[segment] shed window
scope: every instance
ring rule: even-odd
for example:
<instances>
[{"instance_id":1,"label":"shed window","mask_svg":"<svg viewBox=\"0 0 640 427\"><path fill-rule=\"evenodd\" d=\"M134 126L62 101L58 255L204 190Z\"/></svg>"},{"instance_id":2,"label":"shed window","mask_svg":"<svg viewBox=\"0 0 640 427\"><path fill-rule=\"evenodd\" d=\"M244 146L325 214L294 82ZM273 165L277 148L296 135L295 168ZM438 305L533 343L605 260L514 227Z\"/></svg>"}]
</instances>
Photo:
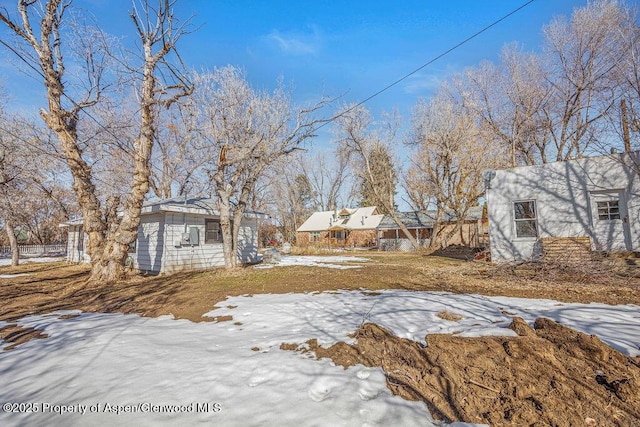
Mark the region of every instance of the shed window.
<instances>
[{"instance_id":1,"label":"shed window","mask_svg":"<svg viewBox=\"0 0 640 427\"><path fill-rule=\"evenodd\" d=\"M537 219L535 201L532 200L528 201L524 201L514 202L514 216L516 235L517 238L525 238L536 237L538 236L537 225Z\"/></svg>"},{"instance_id":2,"label":"shed window","mask_svg":"<svg viewBox=\"0 0 640 427\"><path fill-rule=\"evenodd\" d=\"M222 236L220 228L220 221L216 219L205 219L205 244L216 243L222 243Z\"/></svg>"},{"instance_id":3,"label":"shed window","mask_svg":"<svg viewBox=\"0 0 640 427\"><path fill-rule=\"evenodd\" d=\"M620 219L619 200L610 200L608 201L601 201L597 202L598 220L611 220Z\"/></svg>"}]
</instances>

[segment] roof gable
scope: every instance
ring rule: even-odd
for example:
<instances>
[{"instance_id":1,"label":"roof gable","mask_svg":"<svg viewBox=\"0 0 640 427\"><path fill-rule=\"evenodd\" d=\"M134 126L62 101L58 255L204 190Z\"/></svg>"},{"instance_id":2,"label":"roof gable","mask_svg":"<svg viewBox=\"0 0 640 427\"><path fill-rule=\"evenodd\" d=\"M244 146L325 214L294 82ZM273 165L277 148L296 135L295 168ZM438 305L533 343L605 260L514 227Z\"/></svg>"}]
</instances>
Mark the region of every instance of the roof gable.
<instances>
[{"instance_id":1,"label":"roof gable","mask_svg":"<svg viewBox=\"0 0 640 427\"><path fill-rule=\"evenodd\" d=\"M326 231L333 227L339 227L347 230L370 229L375 229L378 225L384 216L377 214L377 209L375 206L352 209L342 209L339 213L335 210L315 212L296 230L300 232ZM345 218L348 213L349 217Z\"/></svg>"}]
</instances>

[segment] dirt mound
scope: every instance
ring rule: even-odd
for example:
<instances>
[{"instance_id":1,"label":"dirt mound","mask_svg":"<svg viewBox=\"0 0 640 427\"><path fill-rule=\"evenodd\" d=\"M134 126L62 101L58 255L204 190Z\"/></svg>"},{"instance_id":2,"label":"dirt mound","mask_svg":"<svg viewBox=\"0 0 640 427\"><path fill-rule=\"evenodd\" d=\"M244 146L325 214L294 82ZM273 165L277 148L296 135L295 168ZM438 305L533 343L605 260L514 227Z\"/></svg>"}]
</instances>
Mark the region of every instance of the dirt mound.
<instances>
[{"instance_id":1,"label":"dirt mound","mask_svg":"<svg viewBox=\"0 0 640 427\"><path fill-rule=\"evenodd\" d=\"M459 421L489 424L493 426L508 425L618 425L623 426L640 425L640 364L600 341L597 337L581 333L544 318L539 318L532 329L521 318L515 318L510 328L517 333L517 337L461 337L450 335L428 335L426 348L417 342L396 337L386 329L374 324L365 324L354 333L355 343L351 345L341 342L327 348L320 347L315 340L307 341L308 348L320 358L329 358L345 368L357 364L373 367L381 367L386 373L388 386L394 393L407 399L425 401L434 417L450 422ZM283 344L282 349L308 351L297 345Z\"/></svg>"},{"instance_id":2,"label":"dirt mound","mask_svg":"<svg viewBox=\"0 0 640 427\"><path fill-rule=\"evenodd\" d=\"M431 256L438 256L468 261L474 260L474 259L478 253L482 252L482 248L474 248L462 245L450 245L444 248L441 248L429 254Z\"/></svg>"}]
</instances>

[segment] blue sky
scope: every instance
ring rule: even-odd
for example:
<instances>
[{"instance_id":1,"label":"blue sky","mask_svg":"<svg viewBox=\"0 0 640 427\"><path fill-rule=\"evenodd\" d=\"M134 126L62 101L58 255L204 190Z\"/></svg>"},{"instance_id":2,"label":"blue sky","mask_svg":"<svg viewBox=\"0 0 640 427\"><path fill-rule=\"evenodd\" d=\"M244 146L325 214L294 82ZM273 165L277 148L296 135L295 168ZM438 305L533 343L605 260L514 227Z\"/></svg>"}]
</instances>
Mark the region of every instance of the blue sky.
<instances>
[{"instance_id":1,"label":"blue sky","mask_svg":"<svg viewBox=\"0 0 640 427\"><path fill-rule=\"evenodd\" d=\"M342 95L342 102L355 103L364 99L429 61L523 4L528 0L398 0L394 1L368 0L337 1L313 0L286 1L282 0L178 0L175 13L182 18L191 17L196 31L182 38L179 48L187 66L197 69L210 68L230 64L244 68L252 85L257 88L272 89L280 76L294 88L294 99L301 104L318 100L322 94L333 96ZM385 110L397 109L406 124L412 107L420 97L427 97L442 79L484 60L496 61L505 43L519 42L528 50L538 51L542 40L542 27L558 15L570 16L574 8L584 6L587 0L535 0L519 12L367 103L367 107L376 115ZM16 72L11 63L16 61L10 52L0 46L0 79L9 98L8 110L34 113L46 104L43 96L42 83ZM123 43L129 44L136 40L129 14L132 5L130 0L74 0L74 6L93 13L102 29L123 39ZM329 125L321 130L313 146L316 151L329 148L330 130ZM0 5L15 13L15 0L0 0ZM408 154L398 146L400 159ZM6 31L2 27L0 37L6 39ZM627 0L637 6L640 0Z\"/></svg>"},{"instance_id":2,"label":"blue sky","mask_svg":"<svg viewBox=\"0 0 640 427\"><path fill-rule=\"evenodd\" d=\"M180 50L188 66L198 69L230 64L245 68L253 86L271 89L280 75L293 86L296 100L302 103L316 99L322 94L335 95L344 94L344 102L358 102L425 63L525 2L500 0L416 1L284 1L180 0L176 7L177 15L185 18L193 15L192 22L198 30L181 40ZM367 105L375 112L397 108L405 118L418 97L427 96L440 79L484 60L496 60L503 45L514 40L523 43L527 49L537 50L541 42L541 27L558 14L570 15L573 8L585 4L585 0L536 0L515 15L371 101ZM134 38L130 18L131 1L125 0L74 0L74 6L94 13L98 22L107 32L130 40ZM0 79L4 80L12 109L36 111L44 102L38 82L17 75L5 59L0 66ZM0 0L0 4L12 11L14 0ZM10 53L3 49L1 55L8 59Z\"/></svg>"}]
</instances>

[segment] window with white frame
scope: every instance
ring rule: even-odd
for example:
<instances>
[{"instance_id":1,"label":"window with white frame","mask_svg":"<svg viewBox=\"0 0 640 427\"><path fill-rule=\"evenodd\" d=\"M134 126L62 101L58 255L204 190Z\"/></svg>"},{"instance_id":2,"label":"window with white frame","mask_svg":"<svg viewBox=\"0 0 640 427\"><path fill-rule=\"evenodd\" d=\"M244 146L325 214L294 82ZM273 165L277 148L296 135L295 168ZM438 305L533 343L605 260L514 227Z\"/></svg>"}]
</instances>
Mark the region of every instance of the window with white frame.
<instances>
[{"instance_id":1,"label":"window with white frame","mask_svg":"<svg viewBox=\"0 0 640 427\"><path fill-rule=\"evenodd\" d=\"M220 228L220 221L216 219L205 219L205 244L218 243L222 243L222 236Z\"/></svg>"},{"instance_id":2,"label":"window with white frame","mask_svg":"<svg viewBox=\"0 0 640 427\"><path fill-rule=\"evenodd\" d=\"M606 201L598 201L597 206L598 220L613 220L620 219L619 200L610 200Z\"/></svg>"},{"instance_id":3,"label":"window with white frame","mask_svg":"<svg viewBox=\"0 0 640 427\"><path fill-rule=\"evenodd\" d=\"M320 232L318 231L313 231L315 232L310 232L309 237L310 242L316 242L320 240Z\"/></svg>"},{"instance_id":4,"label":"window with white frame","mask_svg":"<svg viewBox=\"0 0 640 427\"><path fill-rule=\"evenodd\" d=\"M533 238L538 237L536 205L535 200L529 200L527 201L518 201L513 203L514 209L514 216L516 236L518 238Z\"/></svg>"}]
</instances>

